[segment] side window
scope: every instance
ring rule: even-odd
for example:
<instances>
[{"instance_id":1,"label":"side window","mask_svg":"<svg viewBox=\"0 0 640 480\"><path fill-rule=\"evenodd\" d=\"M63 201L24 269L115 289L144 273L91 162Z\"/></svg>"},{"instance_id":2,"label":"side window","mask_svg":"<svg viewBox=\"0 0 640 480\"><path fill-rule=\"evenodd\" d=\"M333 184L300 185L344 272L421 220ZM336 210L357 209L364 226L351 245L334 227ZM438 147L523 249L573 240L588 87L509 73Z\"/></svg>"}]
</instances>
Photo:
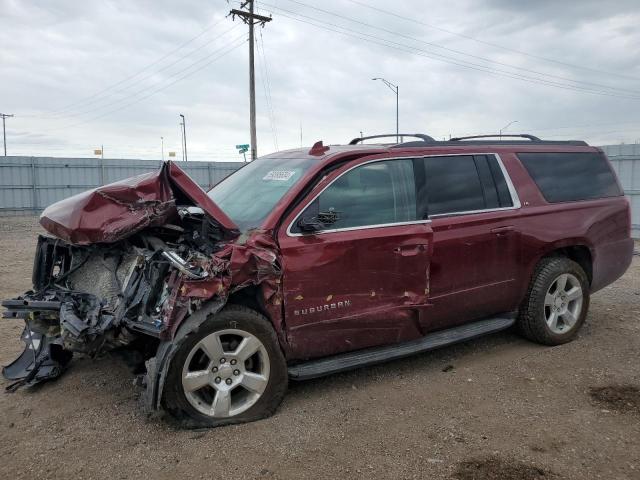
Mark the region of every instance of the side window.
<instances>
[{"instance_id":1,"label":"side window","mask_svg":"<svg viewBox=\"0 0 640 480\"><path fill-rule=\"evenodd\" d=\"M487 156L486 158L488 162L493 179L494 180L499 202L499 206L502 208L513 206L513 200L504 175L502 169L501 169L495 156Z\"/></svg>"},{"instance_id":2,"label":"side window","mask_svg":"<svg viewBox=\"0 0 640 480\"><path fill-rule=\"evenodd\" d=\"M585 153L518 153L517 155L535 182L547 201L552 203L600 198L623 195L613 173L606 159L602 154L587 152Z\"/></svg>"},{"instance_id":3,"label":"side window","mask_svg":"<svg viewBox=\"0 0 640 480\"><path fill-rule=\"evenodd\" d=\"M299 218L316 218L326 223L326 230L404 222L416 220L416 206L415 183L412 160L399 160L381 161L360 166L344 174L337 179L311 203ZM295 224L292 231L299 232L299 228Z\"/></svg>"},{"instance_id":4,"label":"side window","mask_svg":"<svg viewBox=\"0 0 640 480\"><path fill-rule=\"evenodd\" d=\"M507 184L505 177L501 169L495 156L491 155L482 155L474 157L485 195L485 208L489 209L498 208L513 207L513 202Z\"/></svg>"},{"instance_id":5,"label":"side window","mask_svg":"<svg viewBox=\"0 0 640 480\"><path fill-rule=\"evenodd\" d=\"M473 156L445 156L441 157L424 157L425 182L426 196L428 200L428 216L486 209L485 196L478 171L475 164Z\"/></svg>"}]
</instances>

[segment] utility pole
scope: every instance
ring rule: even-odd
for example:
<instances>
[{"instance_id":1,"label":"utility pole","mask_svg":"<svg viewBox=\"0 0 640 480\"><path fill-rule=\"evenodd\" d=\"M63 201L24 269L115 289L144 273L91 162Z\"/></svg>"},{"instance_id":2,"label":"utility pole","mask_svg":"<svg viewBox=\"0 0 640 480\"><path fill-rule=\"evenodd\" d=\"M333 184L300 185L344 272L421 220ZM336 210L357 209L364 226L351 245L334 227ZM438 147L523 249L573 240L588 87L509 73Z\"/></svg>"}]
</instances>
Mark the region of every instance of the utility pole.
<instances>
[{"instance_id":1,"label":"utility pole","mask_svg":"<svg viewBox=\"0 0 640 480\"><path fill-rule=\"evenodd\" d=\"M187 153L186 134L186 124L185 117L182 113L178 115L182 118L181 127L182 125L183 156L183 161L188 161Z\"/></svg>"},{"instance_id":2,"label":"utility pole","mask_svg":"<svg viewBox=\"0 0 640 480\"><path fill-rule=\"evenodd\" d=\"M160 137L161 141L161 153L162 161L164 161L164 143L163 136Z\"/></svg>"},{"instance_id":3,"label":"utility pole","mask_svg":"<svg viewBox=\"0 0 640 480\"><path fill-rule=\"evenodd\" d=\"M240 9L244 9L248 7L248 11L236 9L231 9L230 14L234 20L236 16L241 18L243 22L249 26L249 82L250 104L250 124L251 160L254 161L257 157L256 109L255 104L255 84L254 61L254 26L257 24L263 27L266 23L271 21L273 18L260 15L254 13L254 0L246 0L242 2Z\"/></svg>"},{"instance_id":4,"label":"utility pole","mask_svg":"<svg viewBox=\"0 0 640 480\"><path fill-rule=\"evenodd\" d=\"M8 114L0 113L1 118L2 116L3 130L3 136L4 150L4 154L5 158L7 156L6 143L6 138L5 119L8 118L15 116L12 114Z\"/></svg>"}]
</instances>

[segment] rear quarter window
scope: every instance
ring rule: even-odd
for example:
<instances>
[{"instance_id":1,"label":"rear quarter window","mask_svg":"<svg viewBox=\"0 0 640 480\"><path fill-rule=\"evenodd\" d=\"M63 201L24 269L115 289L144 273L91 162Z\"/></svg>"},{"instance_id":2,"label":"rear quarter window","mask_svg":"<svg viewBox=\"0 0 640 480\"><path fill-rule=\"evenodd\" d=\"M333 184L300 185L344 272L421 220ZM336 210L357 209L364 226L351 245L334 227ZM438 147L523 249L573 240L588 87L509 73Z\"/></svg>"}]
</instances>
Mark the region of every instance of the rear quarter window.
<instances>
[{"instance_id":1,"label":"rear quarter window","mask_svg":"<svg viewBox=\"0 0 640 480\"><path fill-rule=\"evenodd\" d=\"M619 187L615 176L606 159L602 154L594 152L585 152L583 153L518 153L517 155L547 201L553 203L584 200L619 196L623 194Z\"/></svg>"}]
</instances>

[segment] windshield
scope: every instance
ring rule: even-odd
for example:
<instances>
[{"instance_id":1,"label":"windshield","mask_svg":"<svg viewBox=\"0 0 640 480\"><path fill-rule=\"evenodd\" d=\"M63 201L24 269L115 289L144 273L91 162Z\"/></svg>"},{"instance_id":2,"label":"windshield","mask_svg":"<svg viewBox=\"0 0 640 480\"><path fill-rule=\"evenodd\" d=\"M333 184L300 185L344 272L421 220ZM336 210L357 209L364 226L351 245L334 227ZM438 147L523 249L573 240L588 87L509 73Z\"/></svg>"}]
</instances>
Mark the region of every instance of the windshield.
<instances>
[{"instance_id":1,"label":"windshield","mask_svg":"<svg viewBox=\"0 0 640 480\"><path fill-rule=\"evenodd\" d=\"M278 202L302 177L305 171L314 163L314 159L271 159L267 158L257 160L248 164L219 183L208 192L209 197L237 224L242 232L260 225Z\"/></svg>"}]
</instances>

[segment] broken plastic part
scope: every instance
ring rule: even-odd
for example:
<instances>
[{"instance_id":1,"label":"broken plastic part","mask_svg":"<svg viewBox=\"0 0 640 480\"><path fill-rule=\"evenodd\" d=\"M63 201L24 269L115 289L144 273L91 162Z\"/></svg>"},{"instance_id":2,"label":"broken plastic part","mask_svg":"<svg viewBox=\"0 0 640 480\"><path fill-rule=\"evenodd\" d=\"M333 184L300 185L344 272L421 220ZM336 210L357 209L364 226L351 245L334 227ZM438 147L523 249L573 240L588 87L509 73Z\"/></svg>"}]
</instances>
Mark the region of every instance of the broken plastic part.
<instances>
[{"instance_id":1,"label":"broken plastic part","mask_svg":"<svg viewBox=\"0 0 640 480\"><path fill-rule=\"evenodd\" d=\"M10 364L4 367L2 371L4 378L15 381L6 387L7 391L12 392L23 386L29 386L42 381L56 378L62 374L72 357L72 353L64 350L60 344L40 333L31 331L27 326L22 333L22 339L25 343L25 348L21 355Z\"/></svg>"}]
</instances>

